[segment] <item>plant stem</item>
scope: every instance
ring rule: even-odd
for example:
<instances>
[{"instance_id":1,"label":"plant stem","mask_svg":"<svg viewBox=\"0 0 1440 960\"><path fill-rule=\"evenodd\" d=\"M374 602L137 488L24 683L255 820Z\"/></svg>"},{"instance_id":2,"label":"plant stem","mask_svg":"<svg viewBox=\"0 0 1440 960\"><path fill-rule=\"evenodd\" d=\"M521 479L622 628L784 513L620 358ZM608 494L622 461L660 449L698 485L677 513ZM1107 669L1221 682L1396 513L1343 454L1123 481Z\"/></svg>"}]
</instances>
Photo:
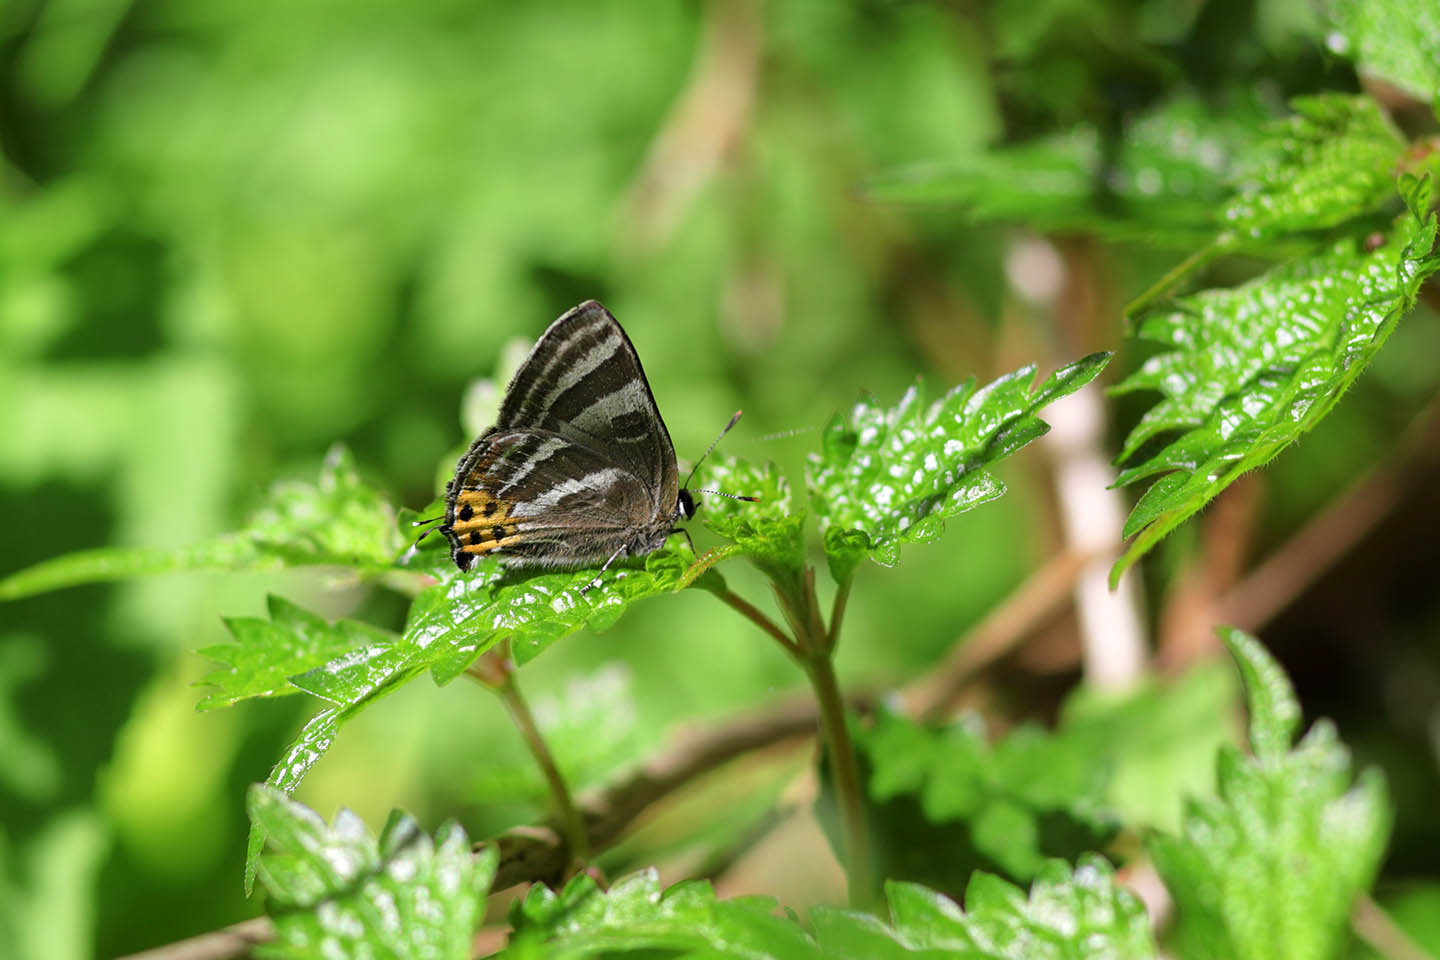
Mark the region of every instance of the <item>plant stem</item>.
<instances>
[{"instance_id":1,"label":"plant stem","mask_svg":"<svg viewBox=\"0 0 1440 960\"><path fill-rule=\"evenodd\" d=\"M836 644L846 610L853 580L847 579L844 583L839 584L833 600L827 639L828 647L833 651Z\"/></svg>"},{"instance_id":2,"label":"plant stem","mask_svg":"<svg viewBox=\"0 0 1440 960\"><path fill-rule=\"evenodd\" d=\"M587 862L590 854L588 840L583 818L575 804L568 785L559 769L515 680L513 666L508 659L508 644L505 649L488 651L468 672L498 695L542 772L556 808L556 817L567 844L572 864Z\"/></svg>"},{"instance_id":3,"label":"plant stem","mask_svg":"<svg viewBox=\"0 0 1440 960\"><path fill-rule=\"evenodd\" d=\"M800 657L800 652L793 640L789 637L768 617L761 611L742 597L727 588L724 592L716 594L721 600L753 622L778 642L794 657Z\"/></svg>"},{"instance_id":4,"label":"plant stem","mask_svg":"<svg viewBox=\"0 0 1440 960\"><path fill-rule=\"evenodd\" d=\"M852 907L868 909L878 902L859 774L853 745L845 719L845 708L839 690L832 659L828 653L816 652L802 661L815 693L819 710L821 733L830 762L843 830L849 901Z\"/></svg>"}]
</instances>

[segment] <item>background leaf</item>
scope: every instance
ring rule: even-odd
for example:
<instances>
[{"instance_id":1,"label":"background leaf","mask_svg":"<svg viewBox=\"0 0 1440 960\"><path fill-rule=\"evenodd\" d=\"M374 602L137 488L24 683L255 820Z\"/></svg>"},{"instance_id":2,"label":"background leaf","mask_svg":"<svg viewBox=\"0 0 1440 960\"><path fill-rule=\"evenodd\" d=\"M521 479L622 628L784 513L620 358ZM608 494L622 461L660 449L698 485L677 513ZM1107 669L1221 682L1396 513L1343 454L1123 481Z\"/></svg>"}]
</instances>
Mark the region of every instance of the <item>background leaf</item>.
<instances>
[{"instance_id":1,"label":"background leaf","mask_svg":"<svg viewBox=\"0 0 1440 960\"><path fill-rule=\"evenodd\" d=\"M1435 41L1440 35L1440 12L1435 5L1422 0L1331 0L1327 5L1332 31L1326 39L1327 46L1336 52L1353 59L1360 70L1395 84L1425 103L1440 104L1440 45Z\"/></svg>"},{"instance_id":2,"label":"background leaf","mask_svg":"<svg viewBox=\"0 0 1440 960\"><path fill-rule=\"evenodd\" d=\"M192 570L271 570L300 565L335 565L374 573L389 567L397 548L392 507L376 489L362 481L349 450L338 444L329 450L316 484L292 482L276 484L242 529L202 543L167 549L111 547L72 552L25 568L0 579L0 602L79 585Z\"/></svg>"},{"instance_id":3,"label":"background leaf","mask_svg":"<svg viewBox=\"0 0 1440 960\"><path fill-rule=\"evenodd\" d=\"M1268 231L1312 230L1336 225L1366 212L1394 195L1393 177L1405 144L1378 104L1369 97L1332 94L1291 100L1292 116L1272 124L1253 150L1238 178L1238 190L1222 212L1223 223L1254 238Z\"/></svg>"},{"instance_id":4,"label":"background leaf","mask_svg":"<svg viewBox=\"0 0 1440 960\"><path fill-rule=\"evenodd\" d=\"M1052 732L1029 726L1017 728L992 745L987 741L981 722L973 717L939 728L926 728L896 713L880 711L871 727L854 730L878 870L883 877L921 883L942 891L959 893L977 868L1023 883L1034 878L1050 856L1072 859L1085 851L1102 848L1114 835L1119 826L1105 806L1110 771L1101 742ZM832 782L825 777L816 812L836 848L839 830Z\"/></svg>"},{"instance_id":5,"label":"background leaf","mask_svg":"<svg viewBox=\"0 0 1440 960\"><path fill-rule=\"evenodd\" d=\"M1349 755L1327 721L1318 721L1293 749L1285 749L1299 719L1288 680L1254 639L1232 629L1225 639L1240 666L1250 704L1250 736L1253 758L1228 745L1218 754L1218 797L1188 800L1181 835L1154 834L1148 844L1155 864L1177 904L1179 920L1176 934L1182 955L1199 959L1244 956L1265 960L1314 960L1334 956L1343 940L1353 899L1373 882L1391 827L1390 801L1382 774L1368 769L1352 784Z\"/></svg>"}]
</instances>

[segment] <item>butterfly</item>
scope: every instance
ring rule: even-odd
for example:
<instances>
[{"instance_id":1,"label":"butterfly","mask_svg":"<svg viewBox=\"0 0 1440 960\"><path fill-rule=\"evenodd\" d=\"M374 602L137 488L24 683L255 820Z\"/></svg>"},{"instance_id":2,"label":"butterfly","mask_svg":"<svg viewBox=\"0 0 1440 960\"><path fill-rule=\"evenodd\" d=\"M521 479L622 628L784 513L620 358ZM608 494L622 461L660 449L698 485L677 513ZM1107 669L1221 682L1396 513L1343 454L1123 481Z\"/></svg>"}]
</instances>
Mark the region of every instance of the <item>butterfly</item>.
<instances>
[{"instance_id":1,"label":"butterfly","mask_svg":"<svg viewBox=\"0 0 1440 960\"><path fill-rule=\"evenodd\" d=\"M444 521L435 529L449 540L452 561L464 572L476 559L493 553L514 566L577 567L602 562L601 575L619 557L644 555L659 549L697 509L694 494L679 482L675 450L633 345L615 317L599 303L591 299L562 314L541 336L509 383L496 424L480 435L461 458L446 488ZM715 443L739 420L738 410ZM758 498L721 494L751 501Z\"/></svg>"}]
</instances>

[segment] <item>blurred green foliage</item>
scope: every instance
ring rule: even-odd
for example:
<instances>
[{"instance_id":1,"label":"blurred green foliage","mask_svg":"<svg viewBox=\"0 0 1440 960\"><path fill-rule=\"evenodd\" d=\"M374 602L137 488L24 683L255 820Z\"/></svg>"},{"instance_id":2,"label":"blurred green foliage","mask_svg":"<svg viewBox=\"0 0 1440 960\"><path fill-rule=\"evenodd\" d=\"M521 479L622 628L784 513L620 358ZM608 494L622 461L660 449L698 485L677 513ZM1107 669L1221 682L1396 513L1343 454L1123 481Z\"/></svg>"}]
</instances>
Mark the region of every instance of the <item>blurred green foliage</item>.
<instances>
[{"instance_id":1,"label":"blurred green foliage","mask_svg":"<svg viewBox=\"0 0 1440 960\"><path fill-rule=\"evenodd\" d=\"M897 397L919 372L945 384L1038 360L1046 368L1121 343L1119 308L1212 231L1216 211L1255 160L1245 147L1298 96L1359 89L1351 63L1433 104L1439 69L1390 25L1413 5L1337 2L1332 24L1302 0L1064 0L966 7L882 0L654 5L608 2L235 3L15 0L0 8L0 505L7 527L1 576L74 550L122 546L139 563L200 543L187 565L247 571L78 587L0 605L0 955L62 959L123 953L222 925L258 908L241 898L246 786L269 771L315 706L294 696L196 715L192 688L212 668L188 651L218 646L281 616L305 622L320 646L337 618L403 637L407 599L357 578L277 567L345 553L385 567L398 544L393 516L377 509L357 542L316 542L306 557L267 554L266 525L288 544L324 504L323 451L345 443L344 484L421 508L493 395L466 385L504 365L507 346L587 296L605 300L635 338L681 457L696 455L736 405L747 415L724 448L796 476L817 435L765 440L773 432L818 429L865 390ZM1373 563L1377 583L1345 573L1364 618L1298 613L1266 637L1298 662L1302 701L1336 718L1359 753L1386 766L1397 804L1391 871L1433 893L1439 825L1425 810L1439 785L1424 719L1436 696L1405 682L1440 670L1440 614L1426 580L1383 580L1396 567ZM328 819L342 803L372 825L400 806L429 826L456 815L476 837L538 815L533 785L488 803L519 749L498 705L461 684L411 684L349 725L299 795ZM558 645L525 668L525 686L543 697L623 660L634 724L589 762L579 744L557 750L583 782L651 753L674 722L765 701L800 681L783 656L695 590L631 610L623 630ZM840 670L853 684L879 689L926 668L1055 546L1044 479L1020 466L1001 471L1012 495L957 520L921 563L871 574L850 602ZM1335 412L1267 474L1271 491L1256 538L1279 541L1385 452L1437 387L1433 315L1397 331ZM1055 232L1092 261L1109 309L1092 328L1055 330L1036 322L1009 288L1004 269L1016 219ZM1147 756L1164 730L1127 727L1137 752L1118 761L1111 801L1130 812L1156 803ZM1386 541L1398 556L1440 540L1433 498ZM1377 200L1385 130L1358 124L1370 162L1355 202ZM1206 281L1225 286L1255 274L1253 263L1209 267ZM266 693L265 677L248 676L202 697ZM97 573L52 567L46 588ZM1119 402L1116 430L1132 427L1144 409ZM736 562L724 575L758 591L759 577ZM596 709L585 697L563 698L556 711ZM1210 746L1212 727L1183 730Z\"/></svg>"}]
</instances>

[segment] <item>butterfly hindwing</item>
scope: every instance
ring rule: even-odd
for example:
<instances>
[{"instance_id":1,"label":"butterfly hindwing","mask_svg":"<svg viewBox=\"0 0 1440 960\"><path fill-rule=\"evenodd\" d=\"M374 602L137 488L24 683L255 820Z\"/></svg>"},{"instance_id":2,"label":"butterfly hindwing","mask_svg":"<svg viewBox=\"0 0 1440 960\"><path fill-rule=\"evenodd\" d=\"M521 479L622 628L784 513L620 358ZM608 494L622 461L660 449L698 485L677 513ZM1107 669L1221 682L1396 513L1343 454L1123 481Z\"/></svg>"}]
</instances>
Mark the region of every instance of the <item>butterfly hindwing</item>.
<instances>
[{"instance_id":1,"label":"butterfly hindwing","mask_svg":"<svg viewBox=\"0 0 1440 960\"><path fill-rule=\"evenodd\" d=\"M476 556L494 553L518 564L548 566L581 565L654 551L663 544L678 516L693 513L692 500L681 498L673 446L633 346L613 316L596 301L587 301L558 318L543 334L510 382L496 423L470 446L447 489L444 523L439 529L450 539L452 560L464 571Z\"/></svg>"},{"instance_id":2,"label":"butterfly hindwing","mask_svg":"<svg viewBox=\"0 0 1440 960\"><path fill-rule=\"evenodd\" d=\"M447 500L447 525L456 561L497 550L512 559L542 565L580 564L604 559L627 543L653 516L650 494L633 474L608 462L603 455L548 431L496 430L479 439L465 459Z\"/></svg>"}]
</instances>

